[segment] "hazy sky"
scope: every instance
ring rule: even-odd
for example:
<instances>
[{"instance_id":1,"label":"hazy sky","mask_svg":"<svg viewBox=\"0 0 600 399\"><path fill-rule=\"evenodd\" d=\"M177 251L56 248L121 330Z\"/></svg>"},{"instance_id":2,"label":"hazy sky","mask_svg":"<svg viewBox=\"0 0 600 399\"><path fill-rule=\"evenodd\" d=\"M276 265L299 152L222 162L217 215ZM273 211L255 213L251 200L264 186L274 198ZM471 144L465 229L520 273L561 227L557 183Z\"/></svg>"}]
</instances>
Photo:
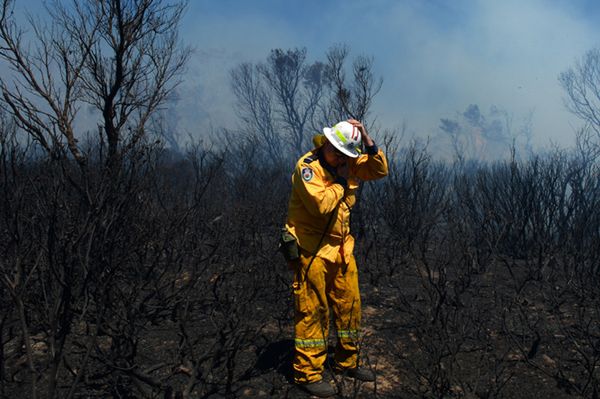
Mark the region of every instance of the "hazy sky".
<instances>
[{"instance_id":1,"label":"hazy sky","mask_svg":"<svg viewBox=\"0 0 600 399\"><path fill-rule=\"evenodd\" d=\"M273 48L307 47L309 60L323 59L328 48L337 43L347 43L353 55L373 55L376 72L385 80L383 86L372 110L383 125L394 127L406 122L410 131L422 136L435 135L441 117L451 117L471 104L478 104L484 113L493 105L509 110L516 124L532 111L535 143L570 144L579 121L566 111L557 77L588 50L600 44L600 0L502 0L395 0L304 0L300 1L266 0L192 0L183 25L184 39L197 50L188 69L190 76L185 90L200 94L196 103L189 105L210 115L214 127L231 123L231 95L228 83L228 70L242 61L262 62Z\"/></svg>"},{"instance_id":2,"label":"hazy sky","mask_svg":"<svg viewBox=\"0 0 600 399\"><path fill-rule=\"evenodd\" d=\"M327 49L336 44L347 44L351 51L350 56L365 55L374 57L375 72L385 80L373 107L373 114L383 126L392 127L406 123L410 132L423 137L436 135L440 118L452 117L471 104L477 104L485 114L492 105L508 110L516 124L532 111L535 144L546 145L551 141L566 146L573 142L574 129L580 125L577 119L567 112L563 104L563 93L557 78L589 49L600 45L600 0L444 0L191 0L182 25L182 40L195 50L179 93L181 99L175 112L185 135L199 136L219 127L235 127L236 122L228 76L230 69L242 62L257 62L265 60L271 49L307 47L309 61L323 60ZM40 10L40 0L16 0L18 10L27 9L34 14Z\"/></svg>"}]
</instances>

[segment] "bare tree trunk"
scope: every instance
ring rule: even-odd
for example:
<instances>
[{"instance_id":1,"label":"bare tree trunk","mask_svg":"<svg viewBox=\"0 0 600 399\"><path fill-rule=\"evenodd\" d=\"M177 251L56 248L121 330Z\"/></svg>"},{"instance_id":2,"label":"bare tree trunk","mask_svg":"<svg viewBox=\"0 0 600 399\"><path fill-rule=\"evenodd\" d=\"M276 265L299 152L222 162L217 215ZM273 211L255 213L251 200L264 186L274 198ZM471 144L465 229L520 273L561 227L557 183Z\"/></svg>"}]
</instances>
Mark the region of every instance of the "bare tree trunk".
<instances>
[{"instance_id":1,"label":"bare tree trunk","mask_svg":"<svg viewBox=\"0 0 600 399\"><path fill-rule=\"evenodd\" d=\"M15 304L16 304L19 317L21 323L21 327L25 344L27 358L27 362L30 370L31 384L31 391L32 399L37 399L37 373L33 357L32 347L32 343L27 322L27 320L23 302L19 295L14 297Z\"/></svg>"}]
</instances>

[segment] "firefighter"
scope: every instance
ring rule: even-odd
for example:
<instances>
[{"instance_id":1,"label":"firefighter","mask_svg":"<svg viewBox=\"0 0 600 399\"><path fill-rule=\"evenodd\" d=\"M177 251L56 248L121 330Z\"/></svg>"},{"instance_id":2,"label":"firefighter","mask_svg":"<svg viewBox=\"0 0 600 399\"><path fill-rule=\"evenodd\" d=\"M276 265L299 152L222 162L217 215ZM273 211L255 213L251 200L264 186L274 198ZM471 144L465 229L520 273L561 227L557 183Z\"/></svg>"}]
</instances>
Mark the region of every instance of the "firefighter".
<instances>
[{"instance_id":1,"label":"firefighter","mask_svg":"<svg viewBox=\"0 0 600 399\"><path fill-rule=\"evenodd\" d=\"M313 137L315 148L301 157L297 163L292 178L292 191L290 197L286 229L297 241L299 259L289 262L294 271L293 290L295 314L295 351L293 363L295 383L302 385L309 393L321 397L327 397L335 394L335 389L322 378L327 354L327 339L329 332L329 314L332 310L337 337L333 367L335 371L363 381L375 381L375 375L373 371L359 364L359 330L361 318L361 303L356 262L353 255L354 239L350 232L350 212L356 200L355 195L361 181L380 179L388 174L387 158L371 139L362 123L352 118L323 129L324 134ZM364 146L364 153L360 153L361 142Z\"/></svg>"}]
</instances>

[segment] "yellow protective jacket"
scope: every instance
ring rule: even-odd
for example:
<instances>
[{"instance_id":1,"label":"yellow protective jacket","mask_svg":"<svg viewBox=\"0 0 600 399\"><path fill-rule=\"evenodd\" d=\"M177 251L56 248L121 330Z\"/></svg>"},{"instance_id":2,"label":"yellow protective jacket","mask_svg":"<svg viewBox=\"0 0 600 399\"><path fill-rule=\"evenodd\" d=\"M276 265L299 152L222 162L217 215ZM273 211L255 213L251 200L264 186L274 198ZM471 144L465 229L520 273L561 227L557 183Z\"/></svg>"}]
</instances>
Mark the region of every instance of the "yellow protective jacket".
<instances>
[{"instance_id":1,"label":"yellow protective jacket","mask_svg":"<svg viewBox=\"0 0 600 399\"><path fill-rule=\"evenodd\" d=\"M326 139L324 135L317 135L313 139L316 148L302 156L297 163L292 178L292 191L289 204L286 228L297 239L299 247L326 260L335 262L338 252L343 253L346 264L354 248L354 239L350 233L350 211L356 201L355 194L361 181L374 180L386 176L388 172L387 158L379 148L373 155L362 154L357 158L349 158L349 175L346 189L342 184L335 182L337 177L324 166L325 162L319 158L319 148L325 143ZM319 248L319 242L325 231L326 225L331 220L330 224ZM336 214L332 215L335 210Z\"/></svg>"}]
</instances>

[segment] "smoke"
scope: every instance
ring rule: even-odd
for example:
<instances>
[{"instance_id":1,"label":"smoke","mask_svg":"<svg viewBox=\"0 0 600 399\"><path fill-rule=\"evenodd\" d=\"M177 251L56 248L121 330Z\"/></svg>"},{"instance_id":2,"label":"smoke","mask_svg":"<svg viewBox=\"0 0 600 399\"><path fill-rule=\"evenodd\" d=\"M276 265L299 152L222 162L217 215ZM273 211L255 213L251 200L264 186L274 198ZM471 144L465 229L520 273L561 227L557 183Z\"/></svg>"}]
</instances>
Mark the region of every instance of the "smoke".
<instances>
[{"instance_id":1,"label":"smoke","mask_svg":"<svg viewBox=\"0 0 600 399\"><path fill-rule=\"evenodd\" d=\"M563 94L556 77L586 51L598 44L592 39L598 36L599 27L594 24L593 3L580 1L568 2L521 1L511 0L501 2L460 0L451 2L431 1L398 1L384 0L365 2L356 0L331 2L323 12L319 2L309 1L288 11L272 0L249 3L225 1L221 7L205 0L191 3L183 36L201 51L190 69L195 71L196 82L204 88L202 95L211 98L208 111L213 124L226 123L229 95L221 91L228 86L226 71L240 62L263 60L272 48L306 47L310 58L319 59L329 46L338 43L347 43L354 54L374 56L376 70L384 79L384 85L374 104L374 113L382 126L392 126L405 123L414 134L422 137L438 135L440 118L450 118L471 104L478 104L482 110L497 105L519 120L530 116L534 145L545 145L553 142L563 145L571 145L578 122L565 108L562 102Z\"/></svg>"},{"instance_id":2,"label":"smoke","mask_svg":"<svg viewBox=\"0 0 600 399\"><path fill-rule=\"evenodd\" d=\"M273 48L307 48L309 61L322 60L328 47L341 43L347 44L354 55L373 56L375 72L385 80L373 106L373 115L382 127L391 127L405 124L415 136L434 137L440 133L440 119L452 119L471 104L477 104L482 111L496 105L518 119L530 118L533 144L539 146L551 144L571 145L580 122L565 109L562 99L564 94L558 83L558 75L569 67L588 50L598 46L600 3L587 0L530 1L508 0L500 2L481 0L432 1L354 0L283 2L276 0L259 0L248 2L229 0L218 1L200 0L190 2L181 31L181 40L196 49L178 93L177 114L181 136L204 137L216 127L235 128L236 118L233 111L234 98L229 85L229 71L241 62L256 62L265 59ZM15 12L37 14L41 8L41 0L18 2Z\"/></svg>"}]
</instances>

